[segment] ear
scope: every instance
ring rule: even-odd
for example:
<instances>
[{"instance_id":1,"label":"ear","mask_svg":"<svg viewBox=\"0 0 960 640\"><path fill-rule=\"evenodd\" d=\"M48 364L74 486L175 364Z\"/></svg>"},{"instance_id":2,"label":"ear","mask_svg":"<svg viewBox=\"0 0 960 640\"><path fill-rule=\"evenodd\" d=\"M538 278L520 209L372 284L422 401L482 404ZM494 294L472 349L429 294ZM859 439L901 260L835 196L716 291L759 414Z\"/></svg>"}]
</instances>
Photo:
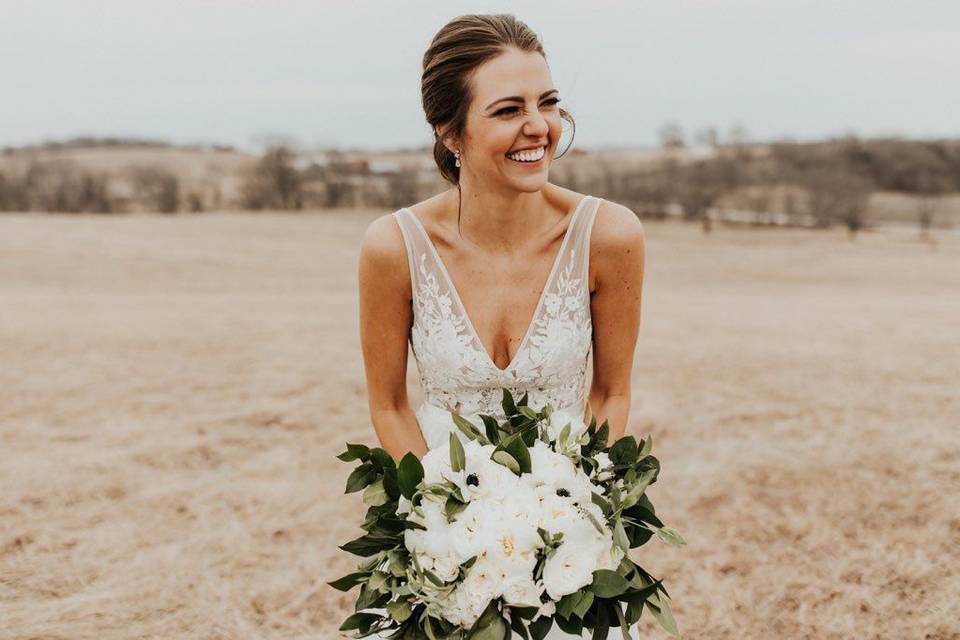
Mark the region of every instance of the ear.
<instances>
[{"instance_id":1,"label":"ear","mask_svg":"<svg viewBox=\"0 0 960 640\"><path fill-rule=\"evenodd\" d=\"M452 155L458 147L456 141L449 138L444 139L444 134L438 126L435 130L438 137Z\"/></svg>"}]
</instances>

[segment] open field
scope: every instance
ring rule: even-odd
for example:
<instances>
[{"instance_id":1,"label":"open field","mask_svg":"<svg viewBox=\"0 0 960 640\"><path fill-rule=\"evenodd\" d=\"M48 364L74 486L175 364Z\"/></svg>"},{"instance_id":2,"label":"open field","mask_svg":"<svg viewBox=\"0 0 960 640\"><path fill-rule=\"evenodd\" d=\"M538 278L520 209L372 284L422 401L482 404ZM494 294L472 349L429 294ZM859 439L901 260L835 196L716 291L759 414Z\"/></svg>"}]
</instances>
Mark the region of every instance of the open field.
<instances>
[{"instance_id":1,"label":"open field","mask_svg":"<svg viewBox=\"0 0 960 640\"><path fill-rule=\"evenodd\" d=\"M213 214L194 216L0 215L0 639L261 638L332 639L353 598L324 584L353 568L353 558L335 547L358 534L363 509L357 494L341 494L351 465L334 459L346 441L376 444L368 418L357 327L356 260L361 233L377 213ZM634 553L639 563L665 581L687 639L960 639L960 236L945 233L935 248L902 234L866 234L851 242L844 231L718 229L706 238L695 225L647 222L647 273L629 434L651 434L664 472L648 492L665 522L681 531L689 544L679 550L654 540ZM667 637L645 614L645 638ZM420 399L411 360L411 400Z\"/></svg>"}]
</instances>

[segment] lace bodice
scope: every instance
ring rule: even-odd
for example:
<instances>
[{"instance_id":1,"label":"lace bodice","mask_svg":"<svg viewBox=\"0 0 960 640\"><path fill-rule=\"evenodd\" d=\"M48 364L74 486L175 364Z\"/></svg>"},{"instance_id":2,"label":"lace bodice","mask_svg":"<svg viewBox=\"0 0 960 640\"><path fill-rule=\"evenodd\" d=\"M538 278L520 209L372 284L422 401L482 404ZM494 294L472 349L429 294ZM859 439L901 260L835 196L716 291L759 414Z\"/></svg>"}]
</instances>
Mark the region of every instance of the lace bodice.
<instances>
[{"instance_id":1,"label":"lace bodice","mask_svg":"<svg viewBox=\"0 0 960 640\"><path fill-rule=\"evenodd\" d=\"M411 210L403 207L393 213L401 229L406 247L413 294L413 321L409 340L417 364L424 400L416 414L428 447L433 448L446 442L450 430L455 428L449 412L454 411L479 424L478 414L485 413L503 420L501 387L506 387L518 398L527 392L529 406L538 407L550 402L554 407L582 416L588 391L586 381L589 358L592 348L592 328L588 280L590 233L601 199L589 195L582 198L572 216L530 324L513 359L505 369L500 369L486 352L444 264L423 225Z\"/></svg>"}]
</instances>

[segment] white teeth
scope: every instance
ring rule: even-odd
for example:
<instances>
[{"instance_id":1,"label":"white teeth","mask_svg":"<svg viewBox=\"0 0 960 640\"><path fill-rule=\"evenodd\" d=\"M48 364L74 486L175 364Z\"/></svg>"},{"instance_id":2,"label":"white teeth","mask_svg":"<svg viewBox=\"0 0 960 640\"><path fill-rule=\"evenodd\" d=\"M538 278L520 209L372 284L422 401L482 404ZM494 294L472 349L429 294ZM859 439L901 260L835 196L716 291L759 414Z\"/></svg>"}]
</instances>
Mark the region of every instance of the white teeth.
<instances>
[{"instance_id":1,"label":"white teeth","mask_svg":"<svg viewBox=\"0 0 960 640\"><path fill-rule=\"evenodd\" d=\"M538 149L529 151L525 151L507 155L507 157L516 161L530 162L538 160L542 158L545 152L545 147L541 147Z\"/></svg>"}]
</instances>

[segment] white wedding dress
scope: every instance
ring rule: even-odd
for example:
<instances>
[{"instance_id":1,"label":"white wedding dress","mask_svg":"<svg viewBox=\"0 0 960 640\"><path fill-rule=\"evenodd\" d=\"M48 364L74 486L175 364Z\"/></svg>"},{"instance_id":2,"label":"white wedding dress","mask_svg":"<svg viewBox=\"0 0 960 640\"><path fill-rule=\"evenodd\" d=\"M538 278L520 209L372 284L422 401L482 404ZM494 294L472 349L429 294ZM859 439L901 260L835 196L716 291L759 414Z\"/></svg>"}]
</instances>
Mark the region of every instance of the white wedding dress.
<instances>
[{"instance_id":1,"label":"white wedding dress","mask_svg":"<svg viewBox=\"0 0 960 640\"><path fill-rule=\"evenodd\" d=\"M588 367L592 350L592 329L588 275L590 235L601 198L585 195L574 211L528 329L511 363L501 370L485 350L445 266L421 221L406 207L394 212L405 242L413 292L413 321L409 340L417 364L424 400L415 412L425 441L431 450L448 442L449 433L456 428L451 417L451 410L481 426L480 414L489 414L502 421L505 417L501 404L503 386L518 399L527 392L529 406L538 408L546 404L582 417L586 408ZM581 637L563 632L554 624L546 639L557 640ZM613 628L610 637L620 637L620 630ZM631 629L631 637L639 638L637 629Z\"/></svg>"}]
</instances>

